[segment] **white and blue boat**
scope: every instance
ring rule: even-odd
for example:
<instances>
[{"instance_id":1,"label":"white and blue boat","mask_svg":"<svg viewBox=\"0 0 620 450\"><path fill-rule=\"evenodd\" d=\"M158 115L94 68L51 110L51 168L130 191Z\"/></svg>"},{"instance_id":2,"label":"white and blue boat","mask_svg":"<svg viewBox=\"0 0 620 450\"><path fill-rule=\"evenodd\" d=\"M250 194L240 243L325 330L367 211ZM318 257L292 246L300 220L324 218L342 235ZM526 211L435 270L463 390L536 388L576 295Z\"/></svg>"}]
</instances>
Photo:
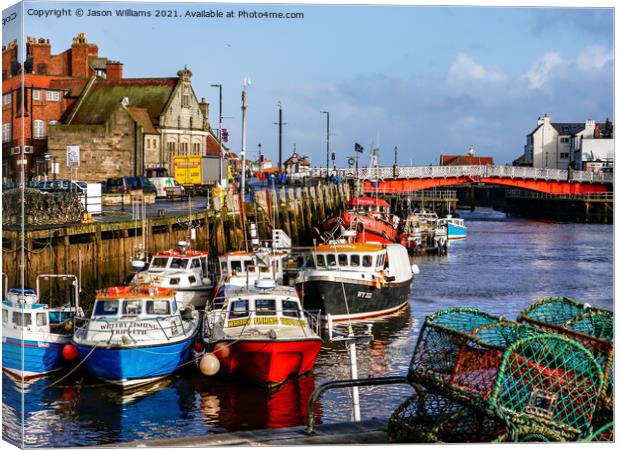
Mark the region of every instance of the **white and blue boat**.
<instances>
[{"instance_id":1,"label":"white and blue boat","mask_svg":"<svg viewBox=\"0 0 620 450\"><path fill-rule=\"evenodd\" d=\"M448 214L445 218L439 219L438 224L447 226L448 239L451 240L463 239L467 238L468 234L468 230L464 223L464 219L459 218L455 218Z\"/></svg>"},{"instance_id":2,"label":"white and blue boat","mask_svg":"<svg viewBox=\"0 0 620 450\"><path fill-rule=\"evenodd\" d=\"M78 303L78 284L76 275L38 275L36 282L36 290L13 288L6 291L2 303L2 369L9 377L20 382L45 376L63 367L69 361L65 358L73 354L70 350L63 355L63 347L71 345L75 317L83 315ZM70 281L74 301L59 307L53 307L39 299L40 287L40 279L48 279L59 278Z\"/></svg>"},{"instance_id":3,"label":"white and blue boat","mask_svg":"<svg viewBox=\"0 0 620 450\"><path fill-rule=\"evenodd\" d=\"M127 388L149 383L170 375L188 361L192 353L192 345L196 336L199 324L199 314L191 305L181 309L177 303L174 290L160 287L143 285L110 287L98 292L90 319L85 319L76 329L73 339L80 357L88 370L102 380Z\"/></svg>"}]
</instances>

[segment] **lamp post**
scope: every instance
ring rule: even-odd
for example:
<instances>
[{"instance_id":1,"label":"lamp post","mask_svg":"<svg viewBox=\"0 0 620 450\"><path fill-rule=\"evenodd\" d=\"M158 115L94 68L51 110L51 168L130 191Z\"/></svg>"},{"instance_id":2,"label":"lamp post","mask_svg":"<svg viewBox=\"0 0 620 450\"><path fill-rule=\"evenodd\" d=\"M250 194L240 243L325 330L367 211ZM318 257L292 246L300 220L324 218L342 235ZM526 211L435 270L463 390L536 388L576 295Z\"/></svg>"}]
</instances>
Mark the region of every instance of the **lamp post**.
<instances>
[{"instance_id":1,"label":"lamp post","mask_svg":"<svg viewBox=\"0 0 620 450\"><path fill-rule=\"evenodd\" d=\"M397 159L397 155L398 149L396 145L394 148L394 162L393 173L393 177L396 178L398 169L397 166L398 166Z\"/></svg>"},{"instance_id":2,"label":"lamp post","mask_svg":"<svg viewBox=\"0 0 620 450\"><path fill-rule=\"evenodd\" d=\"M219 167L219 177L220 187L223 187L224 183L222 182L223 156L222 129L222 84L211 84L210 87L217 87L219 90L219 109L218 132L218 139L220 144Z\"/></svg>"},{"instance_id":3,"label":"lamp post","mask_svg":"<svg viewBox=\"0 0 620 450\"><path fill-rule=\"evenodd\" d=\"M330 154L329 147L329 138L330 134L329 129L330 119L329 121L330 113L327 111L321 111L321 113L326 114L326 146L326 178L329 178L329 158Z\"/></svg>"},{"instance_id":4,"label":"lamp post","mask_svg":"<svg viewBox=\"0 0 620 450\"><path fill-rule=\"evenodd\" d=\"M251 83L249 76L244 79L243 91L241 96L242 102L241 110L242 108L242 132L241 153L242 157L241 180L241 199L242 205L245 201L245 177L246 149L246 112L247 106L246 102L247 88Z\"/></svg>"}]
</instances>

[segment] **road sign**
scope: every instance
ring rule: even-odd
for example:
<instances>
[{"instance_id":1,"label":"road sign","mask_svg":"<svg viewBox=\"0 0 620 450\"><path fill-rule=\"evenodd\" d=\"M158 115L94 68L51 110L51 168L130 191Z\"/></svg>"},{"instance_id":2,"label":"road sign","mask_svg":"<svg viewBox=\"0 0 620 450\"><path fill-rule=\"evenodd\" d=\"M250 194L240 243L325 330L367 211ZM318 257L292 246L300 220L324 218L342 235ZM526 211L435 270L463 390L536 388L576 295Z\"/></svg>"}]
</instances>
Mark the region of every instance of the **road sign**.
<instances>
[{"instance_id":1,"label":"road sign","mask_svg":"<svg viewBox=\"0 0 620 450\"><path fill-rule=\"evenodd\" d=\"M72 145L73 146L68 146L66 147L67 151L67 166L76 168L80 166L80 146Z\"/></svg>"}]
</instances>

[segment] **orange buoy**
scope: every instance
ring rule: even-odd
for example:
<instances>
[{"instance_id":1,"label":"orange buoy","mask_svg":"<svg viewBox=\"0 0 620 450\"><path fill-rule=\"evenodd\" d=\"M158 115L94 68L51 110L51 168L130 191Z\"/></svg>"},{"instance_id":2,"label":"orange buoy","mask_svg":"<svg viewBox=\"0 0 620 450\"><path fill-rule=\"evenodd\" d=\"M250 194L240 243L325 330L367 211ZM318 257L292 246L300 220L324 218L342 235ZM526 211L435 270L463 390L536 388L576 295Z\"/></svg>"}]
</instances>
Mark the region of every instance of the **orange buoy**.
<instances>
[{"instance_id":1,"label":"orange buoy","mask_svg":"<svg viewBox=\"0 0 620 450\"><path fill-rule=\"evenodd\" d=\"M220 363L218 358L212 353L206 353L202 358L200 362L200 371L205 375L210 376L215 375L219 371L220 367Z\"/></svg>"},{"instance_id":2,"label":"orange buoy","mask_svg":"<svg viewBox=\"0 0 620 450\"><path fill-rule=\"evenodd\" d=\"M62 355L64 359L68 361L72 361L76 359L78 357L78 353L77 349L74 345L70 344L65 344L62 349Z\"/></svg>"}]
</instances>

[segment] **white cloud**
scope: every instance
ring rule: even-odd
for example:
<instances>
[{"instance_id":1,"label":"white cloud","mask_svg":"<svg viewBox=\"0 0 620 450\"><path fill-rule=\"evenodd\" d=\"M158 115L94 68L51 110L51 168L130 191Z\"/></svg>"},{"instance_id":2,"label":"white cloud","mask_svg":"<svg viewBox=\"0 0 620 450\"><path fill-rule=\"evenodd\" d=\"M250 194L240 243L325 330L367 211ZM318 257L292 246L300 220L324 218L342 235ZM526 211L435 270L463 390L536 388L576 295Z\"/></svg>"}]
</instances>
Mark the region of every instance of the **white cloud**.
<instances>
[{"instance_id":1,"label":"white cloud","mask_svg":"<svg viewBox=\"0 0 620 450\"><path fill-rule=\"evenodd\" d=\"M607 63L613 61L613 52L609 49L605 49L603 46L597 45L596 45L583 49L577 57L576 62L577 68L583 71L593 71L591 70L599 71L605 67Z\"/></svg>"},{"instance_id":2,"label":"white cloud","mask_svg":"<svg viewBox=\"0 0 620 450\"><path fill-rule=\"evenodd\" d=\"M499 67L493 66L483 66L475 62L470 56L465 53L461 52L457 56L450 68L448 74L448 79L451 83L459 85L464 84L481 83L492 83L496 84L504 81L506 77L504 73Z\"/></svg>"},{"instance_id":3,"label":"white cloud","mask_svg":"<svg viewBox=\"0 0 620 450\"><path fill-rule=\"evenodd\" d=\"M563 60L558 52L549 52L544 55L533 63L528 72L527 72L522 76L528 83L528 87L531 89L542 89L552 77L557 68L567 65L567 61Z\"/></svg>"}]
</instances>

